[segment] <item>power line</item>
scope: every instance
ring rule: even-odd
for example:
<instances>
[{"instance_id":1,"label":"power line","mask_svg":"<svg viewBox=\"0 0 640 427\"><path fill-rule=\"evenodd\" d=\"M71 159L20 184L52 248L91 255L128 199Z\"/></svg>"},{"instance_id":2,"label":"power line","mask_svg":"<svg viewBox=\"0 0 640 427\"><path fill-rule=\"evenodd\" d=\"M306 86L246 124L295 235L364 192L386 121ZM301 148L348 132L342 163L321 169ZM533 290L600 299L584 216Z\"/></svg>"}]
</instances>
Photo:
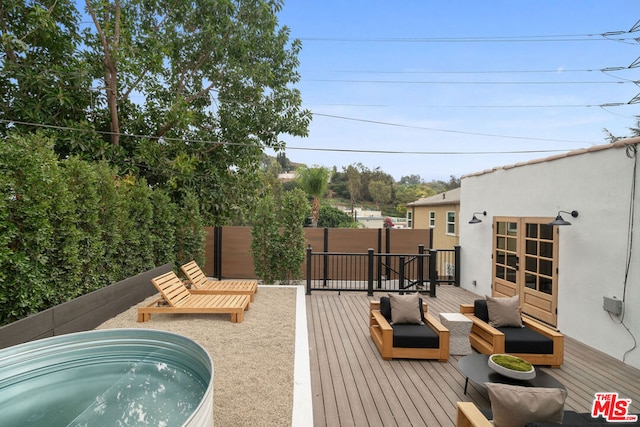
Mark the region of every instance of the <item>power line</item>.
<instances>
[{"instance_id":1,"label":"power line","mask_svg":"<svg viewBox=\"0 0 640 427\"><path fill-rule=\"evenodd\" d=\"M381 125L430 131L452 133L466 135L501 138L536 141L557 142L562 142L586 144L597 144L597 142L570 140L543 138L530 137L522 136L504 135L485 133L463 131L447 129L442 129L419 126L402 124L373 120L342 116L319 113L311 113L315 116L352 121Z\"/></svg>"},{"instance_id":2,"label":"power line","mask_svg":"<svg viewBox=\"0 0 640 427\"><path fill-rule=\"evenodd\" d=\"M508 109L516 108L520 109L537 108L580 108L605 107L627 105L620 103L608 103L606 104L577 104L535 105L413 105L409 106L412 108L435 109ZM387 108L398 107L397 105L383 104L361 104L339 103L318 103L308 102L309 105L317 106L346 107L377 108ZM401 106L406 107L406 104Z\"/></svg>"},{"instance_id":3,"label":"power line","mask_svg":"<svg viewBox=\"0 0 640 427\"><path fill-rule=\"evenodd\" d=\"M559 35L543 36L488 36L466 37L401 37L397 38L385 37L376 38L340 37L295 37L301 41L320 42L357 43L510 43L533 42L604 42L614 41L619 42L638 41L632 36L622 36L628 32L607 32L609 33L593 34Z\"/></svg>"},{"instance_id":4,"label":"power line","mask_svg":"<svg viewBox=\"0 0 640 427\"><path fill-rule=\"evenodd\" d=\"M324 148L298 147L286 145L285 150L311 151L332 152L361 153L364 154L380 154L403 155L486 155L509 154L525 154L548 153L554 153L571 151L573 149L560 149L538 150L523 150L501 151L410 151L388 150L373 150L369 149L365 150L353 149Z\"/></svg>"},{"instance_id":5,"label":"power line","mask_svg":"<svg viewBox=\"0 0 640 427\"><path fill-rule=\"evenodd\" d=\"M345 79L310 79L302 78L301 81L316 82L352 83L397 84L444 84L467 85L557 85L592 84L598 84L611 85L636 83L632 81L559 81L550 82L538 81L424 81L402 80L367 80Z\"/></svg>"},{"instance_id":6,"label":"power line","mask_svg":"<svg viewBox=\"0 0 640 427\"><path fill-rule=\"evenodd\" d=\"M335 152L345 152L371 154L394 154L417 155L464 155L523 154L565 152L571 149L522 150L486 151L417 151L354 149L297 147L288 145L284 148L289 150ZM389 123L321 114L315 114L320 116L385 125L420 129L425 130L481 136L487 136L538 141L565 142L585 144L598 144L594 142L541 138L498 135L439 129ZM13 120L0 119L0 123L13 124L58 130L84 132L82 133L94 132L101 135L114 135L114 132L93 130L64 126L40 124ZM255 145L244 143L235 143L196 139L189 139L163 136L161 139L168 141L177 141L187 143L199 143L226 146L241 146L254 147ZM158 139L158 137L147 135L119 133L120 136L125 137L144 139Z\"/></svg>"},{"instance_id":7,"label":"power line","mask_svg":"<svg viewBox=\"0 0 640 427\"><path fill-rule=\"evenodd\" d=\"M327 72L362 74L511 74L534 73L551 73L555 74L562 73L598 72L606 70L594 68L592 69L571 69L537 70L470 70L466 71L462 70L446 71L448 70L432 71L404 70L403 71L385 70L327 70ZM626 69L628 67L615 67L616 70Z\"/></svg>"}]
</instances>

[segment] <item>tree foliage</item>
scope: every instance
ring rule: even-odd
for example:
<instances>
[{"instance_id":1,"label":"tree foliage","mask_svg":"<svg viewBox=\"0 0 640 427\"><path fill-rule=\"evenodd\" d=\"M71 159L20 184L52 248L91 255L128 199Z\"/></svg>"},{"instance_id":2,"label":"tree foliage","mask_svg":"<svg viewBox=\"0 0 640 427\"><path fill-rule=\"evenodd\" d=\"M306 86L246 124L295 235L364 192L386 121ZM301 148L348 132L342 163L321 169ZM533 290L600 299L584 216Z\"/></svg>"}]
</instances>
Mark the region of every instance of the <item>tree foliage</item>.
<instances>
[{"instance_id":1,"label":"tree foliage","mask_svg":"<svg viewBox=\"0 0 640 427\"><path fill-rule=\"evenodd\" d=\"M95 136L88 125L87 112L91 108L92 92L92 82L87 65L77 50L83 39L79 29L80 15L74 2L70 0L46 1L24 0L3 0L0 4L0 136L5 136L9 131L27 133L38 131L56 137L56 145L82 150L88 146ZM55 125L56 129L42 127ZM82 132L69 130L78 129Z\"/></svg>"},{"instance_id":2,"label":"tree foliage","mask_svg":"<svg viewBox=\"0 0 640 427\"><path fill-rule=\"evenodd\" d=\"M341 172L337 171L335 167L329 187L330 197L339 198L349 200L352 210L357 203L365 204L374 204L386 215L399 215L404 216L406 212L406 204L413 202L421 198L430 196L459 187L461 180L452 175L448 181L439 180L425 181L418 175L403 176L399 181L395 182L392 176L382 171L379 167L372 170L361 164L357 163L342 168Z\"/></svg>"},{"instance_id":3,"label":"tree foliage","mask_svg":"<svg viewBox=\"0 0 640 427\"><path fill-rule=\"evenodd\" d=\"M301 95L294 85L300 80L297 70L301 41L289 39L289 28L280 25L276 15L282 8L282 0L197 0L190 2L167 0L85 0L83 17L75 3L68 0L7 0L0 4L1 63L0 68L0 137L12 132L30 133L44 125L51 126L47 131L56 134L55 149L61 158L77 155L84 159L106 160L122 174L145 180L153 188L162 187L171 200L179 204L190 194L197 197L202 214L210 225L225 224L246 213L259 191L259 180L256 174L264 148L283 149L282 135L306 136L311 113L301 108ZM81 20L90 23L82 32L78 29Z\"/></svg>"},{"instance_id":4,"label":"tree foliage","mask_svg":"<svg viewBox=\"0 0 640 427\"><path fill-rule=\"evenodd\" d=\"M356 228L357 224L351 216L337 208L326 205L321 205L319 215L318 227L337 228Z\"/></svg>"},{"instance_id":5,"label":"tree foliage","mask_svg":"<svg viewBox=\"0 0 640 427\"><path fill-rule=\"evenodd\" d=\"M382 204L387 204L391 202L392 198L392 184L387 183L382 181L375 180L369 182L369 192L373 201L375 202L378 207Z\"/></svg>"}]
</instances>

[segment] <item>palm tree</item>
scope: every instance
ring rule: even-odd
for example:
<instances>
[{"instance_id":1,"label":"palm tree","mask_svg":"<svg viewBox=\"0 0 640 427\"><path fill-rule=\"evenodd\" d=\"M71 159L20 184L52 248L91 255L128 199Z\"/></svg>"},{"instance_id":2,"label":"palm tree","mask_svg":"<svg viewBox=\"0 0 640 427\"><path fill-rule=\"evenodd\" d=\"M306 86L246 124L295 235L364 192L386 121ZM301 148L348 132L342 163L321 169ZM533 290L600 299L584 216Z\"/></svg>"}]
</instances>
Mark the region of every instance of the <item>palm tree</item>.
<instances>
[{"instance_id":1,"label":"palm tree","mask_svg":"<svg viewBox=\"0 0 640 427\"><path fill-rule=\"evenodd\" d=\"M330 174L328 169L324 167L315 167L311 168L303 167L299 167L296 172L299 184L304 191L311 197L313 197L313 201L311 214L312 218L312 227L317 227L319 216L319 197L323 196L327 190Z\"/></svg>"}]
</instances>

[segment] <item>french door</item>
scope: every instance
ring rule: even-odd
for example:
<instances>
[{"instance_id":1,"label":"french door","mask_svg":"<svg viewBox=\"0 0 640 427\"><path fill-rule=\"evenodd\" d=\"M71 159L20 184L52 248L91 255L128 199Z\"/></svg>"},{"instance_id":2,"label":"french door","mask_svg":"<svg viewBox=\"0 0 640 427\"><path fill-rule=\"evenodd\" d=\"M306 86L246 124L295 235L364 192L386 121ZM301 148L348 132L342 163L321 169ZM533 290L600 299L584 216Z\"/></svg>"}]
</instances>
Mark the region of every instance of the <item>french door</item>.
<instances>
[{"instance_id":1,"label":"french door","mask_svg":"<svg viewBox=\"0 0 640 427\"><path fill-rule=\"evenodd\" d=\"M553 326L557 326L558 254L558 231L548 224L553 218L501 217L494 217L493 232L493 271L492 292L493 296L508 296L519 295L522 311Z\"/></svg>"}]
</instances>

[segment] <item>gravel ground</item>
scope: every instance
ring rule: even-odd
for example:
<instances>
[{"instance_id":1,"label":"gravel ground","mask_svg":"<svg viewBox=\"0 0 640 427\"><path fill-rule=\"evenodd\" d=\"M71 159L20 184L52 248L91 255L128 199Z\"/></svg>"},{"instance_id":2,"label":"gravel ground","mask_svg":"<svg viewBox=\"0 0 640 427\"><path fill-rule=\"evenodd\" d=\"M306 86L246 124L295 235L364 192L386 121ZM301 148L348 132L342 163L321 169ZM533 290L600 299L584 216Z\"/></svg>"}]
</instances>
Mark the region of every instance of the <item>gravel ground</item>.
<instances>
[{"instance_id":1,"label":"gravel ground","mask_svg":"<svg viewBox=\"0 0 640 427\"><path fill-rule=\"evenodd\" d=\"M242 323L231 323L228 314L199 315L191 314L153 314L149 322L137 323L137 311L135 306L100 325L97 329L120 328L143 328L163 330L184 335L196 341L208 351L214 363L214 422L216 426L290 426L292 414L295 336L296 289L261 286ZM149 304L154 296L138 305Z\"/></svg>"}]
</instances>

